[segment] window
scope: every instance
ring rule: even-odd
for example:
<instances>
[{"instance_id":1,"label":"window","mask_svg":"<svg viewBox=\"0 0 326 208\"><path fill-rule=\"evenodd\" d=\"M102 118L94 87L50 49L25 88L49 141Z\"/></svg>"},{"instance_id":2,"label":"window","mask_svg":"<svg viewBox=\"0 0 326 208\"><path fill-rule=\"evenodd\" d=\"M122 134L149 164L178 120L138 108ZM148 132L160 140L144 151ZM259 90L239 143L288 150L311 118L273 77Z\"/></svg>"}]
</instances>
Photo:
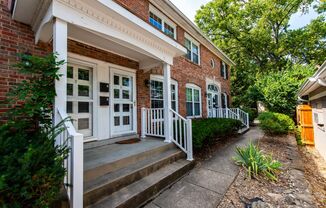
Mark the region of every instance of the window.
<instances>
[{"instance_id":1,"label":"window","mask_svg":"<svg viewBox=\"0 0 326 208\"><path fill-rule=\"evenodd\" d=\"M199 64L200 60L200 54L199 43L190 37L189 35L185 34L185 46L187 50L186 58L193 62L197 64Z\"/></svg>"},{"instance_id":2,"label":"window","mask_svg":"<svg viewBox=\"0 0 326 208\"><path fill-rule=\"evenodd\" d=\"M164 108L163 93L163 77L159 76L153 76L151 79L150 83L151 83L150 87L151 97L151 108ZM178 86L176 81L170 80L172 81L171 86L171 106L174 111L178 112L178 102L177 104L178 96Z\"/></svg>"},{"instance_id":3,"label":"window","mask_svg":"<svg viewBox=\"0 0 326 208\"><path fill-rule=\"evenodd\" d=\"M215 63L214 59L211 59L210 62L211 68L214 69L215 67Z\"/></svg>"},{"instance_id":4,"label":"window","mask_svg":"<svg viewBox=\"0 0 326 208\"><path fill-rule=\"evenodd\" d=\"M222 108L228 108L229 106L229 95L225 93L222 93L222 98L221 96L222 104Z\"/></svg>"},{"instance_id":5,"label":"window","mask_svg":"<svg viewBox=\"0 0 326 208\"><path fill-rule=\"evenodd\" d=\"M221 77L225 78L223 79L228 79L228 67L226 63L222 61L221 62L221 69L220 67L221 73Z\"/></svg>"},{"instance_id":6,"label":"window","mask_svg":"<svg viewBox=\"0 0 326 208\"><path fill-rule=\"evenodd\" d=\"M165 33L168 36L174 39L176 39L176 25L163 14L154 7L155 6L150 5L150 12L149 21L151 25Z\"/></svg>"},{"instance_id":7,"label":"window","mask_svg":"<svg viewBox=\"0 0 326 208\"><path fill-rule=\"evenodd\" d=\"M186 87L186 104L187 116L190 117L201 117L201 91L200 87L197 86L192 84L187 84Z\"/></svg>"}]
</instances>

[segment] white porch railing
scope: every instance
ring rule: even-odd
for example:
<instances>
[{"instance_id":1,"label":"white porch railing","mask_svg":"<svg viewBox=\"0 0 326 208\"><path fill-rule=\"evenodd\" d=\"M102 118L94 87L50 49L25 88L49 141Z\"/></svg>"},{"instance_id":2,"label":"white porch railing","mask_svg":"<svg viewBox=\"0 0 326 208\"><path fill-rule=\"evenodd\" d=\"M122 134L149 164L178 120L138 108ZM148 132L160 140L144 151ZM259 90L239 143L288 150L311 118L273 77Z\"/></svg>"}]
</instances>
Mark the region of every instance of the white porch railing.
<instances>
[{"instance_id":1,"label":"white porch railing","mask_svg":"<svg viewBox=\"0 0 326 208\"><path fill-rule=\"evenodd\" d=\"M229 118L233 119L240 120L244 126L248 129L249 127L249 114L239 108L216 108L215 110L216 112L214 117L219 118Z\"/></svg>"},{"instance_id":2,"label":"white porch railing","mask_svg":"<svg viewBox=\"0 0 326 208\"><path fill-rule=\"evenodd\" d=\"M172 142L176 144L179 148L187 154L187 160L193 160L192 136L192 126L191 119L186 119L184 118L176 112L170 109L169 114L170 112L171 124L171 135L170 135ZM142 124L141 129L142 139L146 136L165 137L164 124L164 109L160 109L142 108L141 111L141 120Z\"/></svg>"},{"instance_id":3,"label":"white porch railing","mask_svg":"<svg viewBox=\"0 0 326 208\"><path fill-rule=\"evenodd\" d=\"M67 145L69 152L67 157L64 161L64 167L67 171L64 180L64 185L68 195L69 199L70 207L73 208L78 208L83 207L83 134L77 133L72 123L69 119L67 121L68 115L62 110L58 108L58 113L60 116L60 121L67 120L64 122L65 130L57 137L57 143L61 145Z\"/></svg>"}]
</instances>

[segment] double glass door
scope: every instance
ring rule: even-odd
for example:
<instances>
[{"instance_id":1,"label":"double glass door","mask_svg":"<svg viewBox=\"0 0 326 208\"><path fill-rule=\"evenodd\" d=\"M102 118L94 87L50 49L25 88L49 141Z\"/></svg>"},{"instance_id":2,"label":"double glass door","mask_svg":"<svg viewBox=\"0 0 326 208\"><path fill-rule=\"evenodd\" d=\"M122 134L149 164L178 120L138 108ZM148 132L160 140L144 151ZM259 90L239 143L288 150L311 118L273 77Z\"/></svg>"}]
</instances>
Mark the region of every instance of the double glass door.
<instances>
[{"instance_id":1,"label":"double glass door","mask_svg":"<svg viewBox=\"0 0 326 208\"><path fill-rule=\"evenodd\" d=\"M78 132L84 135L84 137L88 137L93 136L93 82L92 84L93 76L93 69L89 67L80 66L78 65L68 64L67 71L67 111L68 115L72 118L74 126Z\"/></svg>"},{"instance_id":2,"label":"double glass door","mask_svg":"<svg viewBox=\"0 0 326 208\"><path fill-rule=\"evenodd\" d=\"M133 131L133 114L134 108L133 81L134 81L132 76L124 75L116 73L113 73L113 123L112 127L113 134L121 134Z\"/></svg>"}]
</instances>

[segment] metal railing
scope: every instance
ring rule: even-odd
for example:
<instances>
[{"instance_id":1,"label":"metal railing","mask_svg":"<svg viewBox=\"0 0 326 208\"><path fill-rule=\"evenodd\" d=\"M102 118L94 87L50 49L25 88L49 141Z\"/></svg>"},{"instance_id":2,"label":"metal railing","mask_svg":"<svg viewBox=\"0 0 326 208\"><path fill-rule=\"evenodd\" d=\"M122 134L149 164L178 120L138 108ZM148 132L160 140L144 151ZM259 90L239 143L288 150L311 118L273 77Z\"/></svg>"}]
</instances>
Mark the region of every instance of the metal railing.
<instances>
[{"instance_id":1,"label":"metal railing","mask_svg":"<svg viewBox=\"0 0 326 208\"><path fill-rule=\"evenodd\" d=\"M60 133L56 141L60 145L66 145L69 150L68 156L65 158L63 166L66 170L66 175L64 179L64 185L69 199L70 207L73 208L78 208L83 207L83 161L83 134L77 133L71 121L66 113L62 109L57 109L60 119L60 121L64 121L65 130Z\"/></svg>"},{"instance_id":2,"label":"metal railing","mask_svg":"<svg viewBox=\"0 0 326 208\"><path fill-rule=\"evenodd\" d=\"M187 160L193 160L192 136L192 126L191 119L186 119L184 118L176 112L170 108L169 112L170 114L171 130L170 137L173 143L174 143L183 151L187 154ZM160 108L159 109L145 108L141 108L141 133L143 138L146 136L165 137L164 124L164 109Z\"/></svg>"},{"instance_id":3,"label":"metal railing","mask_svg":"<svg viewBox=\"0 0 326 208\"><path fill-rule=\"evenodd\" d=\"M239 108L216 108L215 110L216 112L213 117L220 118L228 118L235 119L241 121L243 125L247 128L249 128L249 114Z\"/></svg>"}]
</instances>

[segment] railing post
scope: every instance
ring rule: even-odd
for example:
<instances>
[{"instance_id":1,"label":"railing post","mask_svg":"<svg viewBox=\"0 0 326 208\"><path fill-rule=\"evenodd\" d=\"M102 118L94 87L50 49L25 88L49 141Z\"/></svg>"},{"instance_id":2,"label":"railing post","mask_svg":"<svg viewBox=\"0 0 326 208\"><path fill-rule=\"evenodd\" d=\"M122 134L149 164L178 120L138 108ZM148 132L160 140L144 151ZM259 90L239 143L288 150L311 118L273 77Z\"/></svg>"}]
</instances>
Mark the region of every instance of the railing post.
<instances>
[{"instance_id":1,"label":"railing post","mask_svg":"<svg viewBox=\"0 0 326 208\"><path fill-rule=\"evenodd\" d=\"M147 121L146 116L146 110L143 106L141 109L141 137L143 140L146 136L146 125Z\"/></svg>"},{"instance_id":2,"label":"railing post","mask_svg":"<svg viewBox=\"0 0 326 208\"><path fill-rule=\"evenodd\" d=\"M171 73L170 66L168 63L164 63L163 66L164 75L163 88L163 92L164 112L164 132L165 138L164 142L170 143L171 141L171 133L172 125L170 116L171 102Z\"/></svg>"},{"instance_id":3,"label":"railing post","mask_svg":"<svg viewBox=\"0 0 326 208\"><path fill-rule=\"evenodd\" d=\"M192 135L192 121L191 119L187 119L187 128L188 126L187 131L187 159L188 161L192 161L193 159L193 152Z\"/></svg>"},{"instance_id":4,"label":"railing post","mask_svg":"<svg viewBox=\"0 0 326 208\"><path fill-rule=\"evenodd\" d=\"M83 177L84 171L83 167L84 161L83 152L84 154L83 141L83 135L81 134L77 134L70 139L72 139L71 144L72 145L71 150L71 164L72 186L71 190L72 192L71 194L72 198L71 202L72 204L71 208L78 208L83 207L83 182L84 184Z\"/></svg>"},{"instance_id":5,"label":"railing post","mask_svg":"<svg viewBox=\"0 0 326 208\"><path fill-rule=\"evenodd\" d=\"M249 113L246 113L247 122L246 120L247 124L246 122L247 126L248 129L250 124L249 123Z\"/></svg>"},{"instance_id":6,"label":"railing post","mask_svg":"<svg viewBox=\"0 0 326 208\"><path fill-rule=\"evenodd\" d=\"M237 108L237 117L239 121L240 119L240 110L241 109Z\"/></svg>"}]
</instances>

